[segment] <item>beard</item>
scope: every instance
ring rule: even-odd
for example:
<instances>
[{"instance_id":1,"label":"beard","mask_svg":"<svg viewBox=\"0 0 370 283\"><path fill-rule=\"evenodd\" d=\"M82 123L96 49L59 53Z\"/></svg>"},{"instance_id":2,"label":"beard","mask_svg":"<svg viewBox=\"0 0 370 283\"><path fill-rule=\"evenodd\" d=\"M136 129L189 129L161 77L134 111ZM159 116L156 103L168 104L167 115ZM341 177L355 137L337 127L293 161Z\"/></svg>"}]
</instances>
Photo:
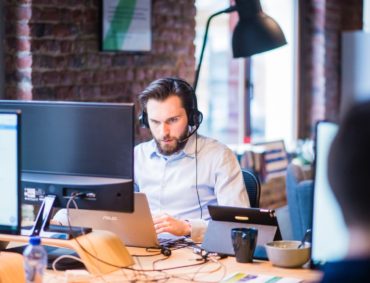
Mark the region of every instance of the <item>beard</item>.
<instances>
[{"instance_id":1,"label":"beard","mask_svg":"<svg viewBox=\"0 0 370 283\"><path fill-rule=\"evenodd\" d=\"M184 141L183 140L187 138L188 133L188 129L186 128L179 138L172 137L168 135L159 139L154 138L155 141L159 152L164 155L168 156L178 152L184 148L188 140ZM167 140L171 140L170 144L165 143L163 142Z\"/></svg>"}]
</instances>

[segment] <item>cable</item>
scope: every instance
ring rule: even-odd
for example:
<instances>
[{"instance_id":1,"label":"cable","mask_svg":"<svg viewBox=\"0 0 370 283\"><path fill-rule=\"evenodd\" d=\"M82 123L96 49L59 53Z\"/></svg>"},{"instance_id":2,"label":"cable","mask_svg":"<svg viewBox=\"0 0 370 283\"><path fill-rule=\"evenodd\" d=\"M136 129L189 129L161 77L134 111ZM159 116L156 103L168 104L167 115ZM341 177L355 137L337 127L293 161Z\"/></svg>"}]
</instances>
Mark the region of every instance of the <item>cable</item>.
<instances>
[{"instance_id":1,"label":"cable","mask_svg":"<svg viewBox=\"0 0 370 283\"><path fill-rule=\"evenodd\" d=\"M67 258L75 260L84 264L85 266L85 262L78 257L70 255L62 255L58 257L53 261L52 266L53 271L58 271L56 267L56 264L61 260Z\"/></svg>"},{"instance_id":2,"label":"cable","mask_svg":"<svg viewBox=\"0 0 370 283\"><path fill-rule=\"evenodd\" d=\"M202 219L203 217L202 208L199 194L198 185L198 162L197 149L198 133L196 133L195 136L195 169L195 184L197 196L199 206L200 210L200 218Z\"/></svg>"},{"instance_id":3,"label":"cable","mask_svg":"<svg viewBox=\"0 0 370 283\"><path fill-rule=\"evenodd\" d=\"M206 264L208 260L202 259L202 262L198 262L194 264L178 266L168 268L158 269L154 269L157 262L162 261L167 259L169 257L162 258L157 260L153 262L153 269L145 269L143 268L139 259L140 256L136 257L136 262L140 267L140 269L132 268L124 266L119 266L106 261L101 259L89 251L81 244L77 238L73 238L83 251L85 252L96 260L107 265L117 268L121 269L125 278L121 280L123 281L134 282L138 281L143 282L156 282L160 281L163 282L171 278L177 278L174 276L166 273L165 270L170 270L184 268ZM70 207L72 202L77 210L78 206L75 200L78 197L82 197L84 193L77 193L72 195L68 201L66 206L67 210L67 214L68 226L71 233L72 229L70 215ZM63 255L54 260L53 265L53 271L57 271L56 266L57 262L65 258L71 258L82 263L86 266L85 262L81 259L73 256L67 255ZM176 242L173 249L177 249L192 246L192 243L184 243L180 244ZM157 272L161 275L152 276L145 273L146 272ZM107 282L103 276L103 274L99 274L95 276L106 282ZM129 270L133 272L134 279L130 273L130 275L125 273L124 270ZM81 230L81 234L84 235L86 234L82 228ZM159 253L155 253L157 254L147 255L148 256L160 255ZM97 270L100 269L96 266ZM93 243L90 244L93 246ZM194 279L196 275L195 273Z\"/></svg>"},{"instance_id":4,"label":"cable","mask_svg":"<svg viewBox=\"0 0 370 283\"><path fill-rule=\"evenodd\" d=\"M125 277L125 281L134 282L138 281L145 282L161 281L167 280L171 278L180 278L186 280L193 281L199 273L200 275L202 268L203 270L202 264L203 265L210 261L215 262L219 264L218 268L212 271L206 271L211 273L218 271L223 265L216 260L211 260L211 258L207 256L200 259L201 261L194 264L177 266L173 267L159 269L155 269L155 264L159 262L167 259L169 257L162 258L157 260L153 262L153 269L143 269L141 263L138 257L136 259L137 263L140 267L140 269L132 268L124 266L119 266L106 261L101 259L89 251L81 244L77 238L74 239L83 251L98 261L111 266L121 269ZM193 275L191 279L184 278L180 276L168 274L164 271L171 270L192 267L194 266L201 266ZM70 199L67 203L67 213L68 225L71 230L70 213L69 215L70 204L73 203L78 210L77 202L75 202L75 198L82 196L77 194L70 198ZM70 256L65 255L57 258L53 263L53 270L56 270L56 263L60 260L64 258L72 258L85 264L83 260ZM182 245L177 243L174 247L174 249L194 246L192 243L186 243L186 245ZM163 274L154 277L144 273L147 272L158 272ZM134 272L134 278L128 276L123 270L129 270ZM106 282L102 274L97 275L105 282ZM84 231L82 230L82 234L85 235ZM223 273L222 278L225 277ZM186 275L190 275L187 272ZM147 255L150 256L155 256L153 255ZM155 255L159 255L158 253Z\"/></svg>"},{"instance_id":5,"label":"cable","mask_svg":"<svg viewBox=\"0 0 370 283\"><path fill-rule=\"evenodd\" d=\"M90 256L96 260L104 264L117 268L121 269L125 269L134 271L149 272L157 272L155 271L161 272L161 271L177 269L184 268L201 265L202 264L204 264L208 261L204 260L204 261L189 265L185 265L166 268L154 270L155 269L138 269L132 268L125 266L120 266L106 261L93 254L89 251L79 242L78 237L74 238L73 238L82 250ZM71 231L71 225L69 215L69 209L70 201L74 201L74 199L78 196L76 195L72 195L70 200L67 203L67 215L68 225ZM83 235L85 235L84 232Z\"/></svg>"}]
</instances>

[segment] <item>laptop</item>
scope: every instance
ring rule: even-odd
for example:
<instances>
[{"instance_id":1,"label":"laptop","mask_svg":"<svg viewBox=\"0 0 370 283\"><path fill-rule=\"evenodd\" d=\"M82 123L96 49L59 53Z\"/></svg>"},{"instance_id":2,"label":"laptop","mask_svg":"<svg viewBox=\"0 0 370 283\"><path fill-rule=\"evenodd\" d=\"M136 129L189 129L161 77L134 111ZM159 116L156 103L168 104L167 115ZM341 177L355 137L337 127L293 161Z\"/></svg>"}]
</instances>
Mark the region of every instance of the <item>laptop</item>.
<instances>
[{"instance_id":1,"label":"laptop","mask_svg":"<svg viewBox=\"0 0 370 283\"><path fill-rule=\"evenodd\" d=\"M20 184L21 138L21 112L16 110L0 110L0 192L1 196L0 201L0 234L19 234L20 230L21 214Z\"/></svg>"},{"instance_id":2,"label":"laptop","mask_svg":"<svg viewBox=\"0 0 370 283\"><path fill-rule=\"evenodd\" d=\"M268 209L231 207L227 206L210 206L208 207L211 218L202 244L202 248L209 252L214 252L233 256L235 255L231 238L231 228L244 227L244 228L253 227L258 229L257 245L254 254L254 258L259 259L268 259L264 245L269 242L276 240L281 240L281 235L276 216L274 210Z\"/></svg>"},{"instance_id":3,"label":"laptop","mask_svg":"<svg viewBox=\"0 0 370 283\"><path fill-rule=\"evenodd\" d=\"M314 187L313 204L312 243L311 261L313 266L320 268L326 261L336 261L344 258L348 249L349 239L349 234L339 205L331 189L328 181L327 170L328 156L331 144L338 130L338 125L334 123L326 121L319 121L316 126L315 155Z\"/></svg>"},{"instance_id":4,"label":"laptop","mask_svg":"<svg viewBox=\"0 0 370 283\"><path fill-rule=\"evenodd\" d=\"M158 247L172 243L185 238L186 237L180 237L167 233L163 233L158 236L155 230L153 221L146 195L143 193L135 192L134 197L134 212L131 213L104 211L77 209L70 209L70 222L71 226L91 227L94 230L105 230L113 232L120 237L126 246L139 247L143 247L147 248L152 247ZM66 209L62 209L53 217L54 223L59 221L59 224L67 226L68 225Z\"/></svg>"}]
</instances>

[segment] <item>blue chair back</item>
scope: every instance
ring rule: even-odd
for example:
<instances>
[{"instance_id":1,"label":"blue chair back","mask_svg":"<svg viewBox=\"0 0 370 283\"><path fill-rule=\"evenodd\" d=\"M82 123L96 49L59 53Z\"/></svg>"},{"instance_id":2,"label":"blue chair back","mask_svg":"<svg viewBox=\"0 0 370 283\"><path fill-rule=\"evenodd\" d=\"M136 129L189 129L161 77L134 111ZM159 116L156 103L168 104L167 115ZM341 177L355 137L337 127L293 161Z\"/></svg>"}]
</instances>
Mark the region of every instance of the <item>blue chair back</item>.
<instances>
[{"instance_id":1,"label":"blue chair back","mask_svg":"<svg viewBox=\"0 0 370 283\"><path fill-rule=\"evenodd\" d=\"M287 169L286 180L286 187L287 199L290 217L292 228L293 238L296 240L301 240L307 229L312 229L313 198L313 180L305 179L303 172L300 166L293 164L289 164Z\"/></svg>"},{"instance_id":2,"label":"blue chair back","mask_svg":"<svg viewBox=\"0 0 370 283\"><path fill-rule=\"evenodd\" d=\"M260 181L257 175L255 174L250 170L246 169L242 169L242 172L244 181L249 198L251 207L258 208L259 208L260 197L261 191L261 186Z\"/></svg>"}]
</instances>

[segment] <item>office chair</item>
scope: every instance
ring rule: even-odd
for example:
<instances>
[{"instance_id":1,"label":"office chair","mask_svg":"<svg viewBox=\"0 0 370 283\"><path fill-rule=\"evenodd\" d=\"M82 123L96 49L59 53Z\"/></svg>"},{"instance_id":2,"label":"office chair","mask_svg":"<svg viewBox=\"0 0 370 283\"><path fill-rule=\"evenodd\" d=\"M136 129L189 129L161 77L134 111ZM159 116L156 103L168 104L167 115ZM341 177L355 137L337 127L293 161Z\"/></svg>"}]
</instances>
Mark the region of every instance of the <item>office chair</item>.
<instances>
[{"instance_id":1,"label":"office chair","mask_svg":"<svg viewBox=\"0 0 370 283\"><path fill-rule=\"evenodd\" d=\"M297 165L290 163L287 168L286 179L286 190L288 206L291 222L293 235L293 239L297 240L301 240L307 229L312 229L313 198L313 180L306 178L301 167Z\"/></svg>"},{"instance_id":2,"label":"office chair","mask_svg":"<svg viewBox=\"0 0 370 283\"><path fill-rule=\"evenodd\" d=\"M251 207L258 208L259 206L261 190L261 185L258 176L257 176L250 170L246 169L242 169L242 171L244 182L246 187L250 202Z\"/></svg>"}]
</instances>

